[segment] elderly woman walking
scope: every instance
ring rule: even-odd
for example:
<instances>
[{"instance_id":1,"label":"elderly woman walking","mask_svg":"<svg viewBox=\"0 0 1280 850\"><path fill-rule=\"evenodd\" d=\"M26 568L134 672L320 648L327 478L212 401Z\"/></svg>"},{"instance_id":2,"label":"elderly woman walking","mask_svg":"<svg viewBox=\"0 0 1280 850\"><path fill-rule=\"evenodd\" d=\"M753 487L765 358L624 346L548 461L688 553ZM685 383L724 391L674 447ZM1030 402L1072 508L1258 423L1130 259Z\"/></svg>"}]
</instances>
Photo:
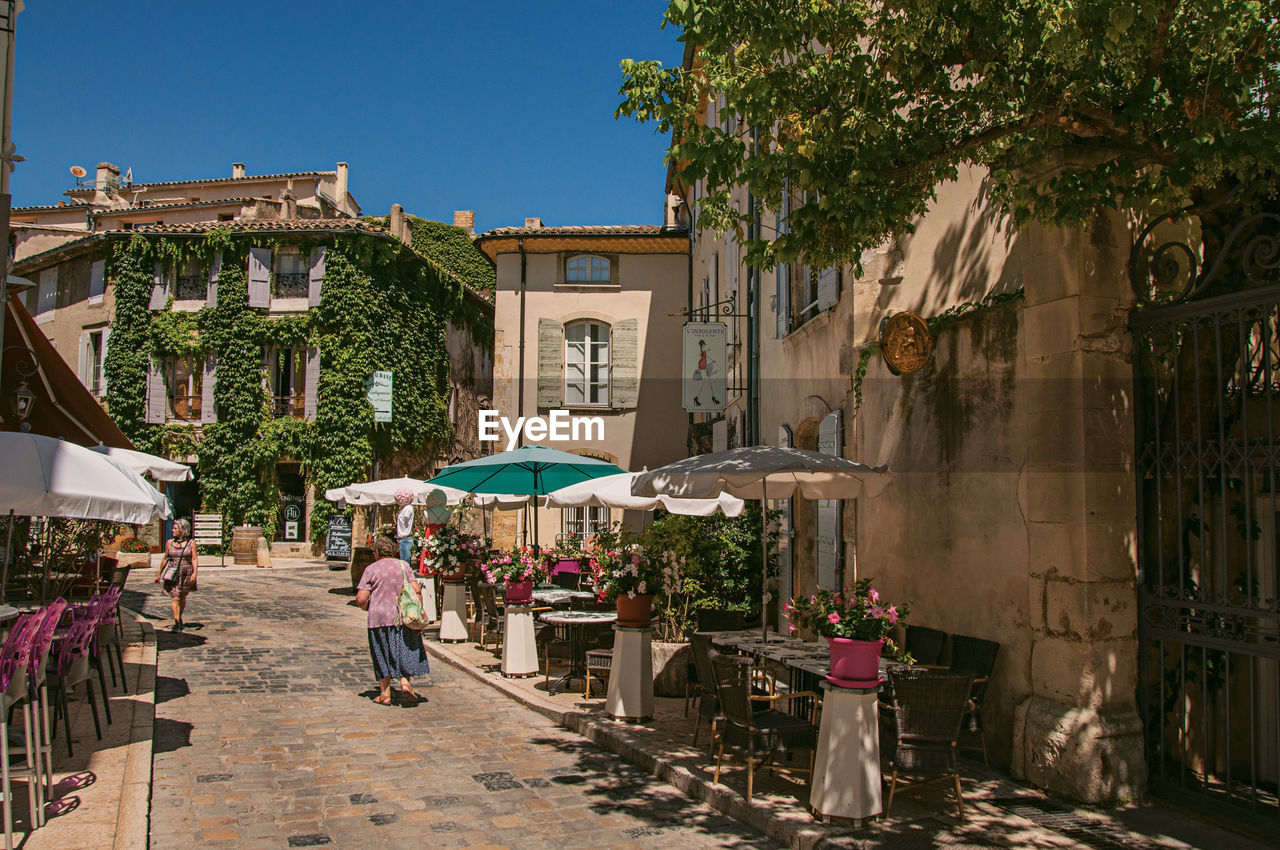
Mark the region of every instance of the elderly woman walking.
<instances>
[{"instance_id":1,"label":"elderly woman walking","mask_svg":"<svg viewBox=\"0 0 1280 850\"><path fill-rule=\"evenodd\" d=\"M379 559L366 568L357 587L357 604L368 612L368 640L375 676L378 680L379 694L373 702L388 706L392 701L390 687L392 676L400 678L402 701L409 706L417 704L418 698L411 686L410 677L429 674L429 664L419 632L398 623L397 599L406 582L421 599L420 591L408 564L396 557L398 550L397 542L387 536L381 535L374 539L373 549Z\"/></svg>"},{"instance_id":2,"label":"elderly woman walking","mask_svg":"<svg viewBox=\"0 0 1280 850\"><path fill-rule=\"evenodd\" d=\"M178 519L173 524L171 539L167 543L160 570L155 577L155 583L163 583L162 592L171 598L171 608L173 619L172 631L181 632L184 627L182 619L189 593L197 590L198 561L194 543L190 538L191 527L188 519Z\"/></svg>"}]
</instances>

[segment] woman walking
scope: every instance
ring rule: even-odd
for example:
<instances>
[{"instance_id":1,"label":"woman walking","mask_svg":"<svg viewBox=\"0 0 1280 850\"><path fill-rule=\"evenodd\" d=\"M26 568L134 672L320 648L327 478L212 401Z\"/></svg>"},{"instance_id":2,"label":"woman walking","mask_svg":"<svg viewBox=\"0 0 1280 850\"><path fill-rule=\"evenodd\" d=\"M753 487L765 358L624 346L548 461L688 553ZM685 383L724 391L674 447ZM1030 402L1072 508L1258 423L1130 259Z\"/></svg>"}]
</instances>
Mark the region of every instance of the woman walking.
<instances>
[{"instance_id":1,"label":"woman walking","mask_svg":"<svg viewBox=\"0 0 1280 850\"><path fill-rule=\"evenodd\" d=\"M411 686L410 677L429 674L429 664L419 631L397 624L398 616L397 599L406 581L421 600L421 593L407 563L399 559L397 542L386 536L377 536L372 547L379 559L365 569L357 589L356 603L368 612L368 640L375 676L378 680L379 694L373 701L381 705L389 705L392 701L390 687L392 676L400 677L402 701L407 705L417 705L418 698Z\"/></svg>"},{"instance_id":2,"label":"woman walking","mask_svg":"<svg viewBox=\"0 0 1280 850\"><path fill-rule=\"evenodd\" d=\"M190 538L190 522L185 519L178 519L173 524L171 539L167 543L160 570L155 577L155 583L163 583L162 592L171 598L171 609L173 617L172 631L179 632L184 630L183 615L189 593L197 590L198 559L193 542ZM170 577L165 577L166 572L170 573Z\"/></svg>"}]
</instances>

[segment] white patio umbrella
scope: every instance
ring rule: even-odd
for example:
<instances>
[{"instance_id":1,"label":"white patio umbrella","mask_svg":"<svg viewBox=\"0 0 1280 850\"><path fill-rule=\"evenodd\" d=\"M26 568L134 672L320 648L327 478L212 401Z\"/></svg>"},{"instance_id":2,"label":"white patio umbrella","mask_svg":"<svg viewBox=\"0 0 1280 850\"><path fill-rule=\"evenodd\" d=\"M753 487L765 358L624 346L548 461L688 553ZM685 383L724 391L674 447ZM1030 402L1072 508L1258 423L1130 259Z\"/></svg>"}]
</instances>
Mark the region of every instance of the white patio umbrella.
<instances>
[{"instance_id":1,"label":"white patio umbrella","mask_svg":"<svg viewBox=\"0 0 1280 850\"><path fill-rule=\"evenodd\" d=\"M648 496L632 495L632 482L639 473L628 472L573 484L547 494L547 507L554 508L582 507L587 506L647 511L662 507L674 514L709 516L719 511L730 517L740 516L745 508L744 500L725 492L711 498L680 498L666 495Z\"/></svg>"},{"instance_id":2,"label":"white patio umbrella","mask_svg":"<svg viewBox=\"0 0 1280 850\"><path fill-rule=\"evenodd\" d=\"M325 498L331 501L358 506L371 505L391 505L396 503L395 494L402 489L409 489L413 494L415 504L423 504L429 491L437 487L433 485L429 486L423 479L402 477L398 478L351 484L345 487L331 489L325 492ZM438 487L445 492L450 504L455 504L467 495L465 492L445 487Z\"/></svg>"},{"instance_id":3,"label":"white patio umbrella","mask_svg":"<svg viewBox=\"0 0 1280 850\"><path fill-rule=\"evenodd\" d=\"M767 558L767 500L793 497L797 494L810 499L848 499L878 495L893 478L886 466L873 467L838 457L794 448L767 446L751 446L684 459L649 472L638 473L632 483L632 493L643 496L668 495L689 498L707 498L726 492L740 497L761 500L762 528L762 559L764 588L762 606L762 637L767 642L768 628L764 608L769 600Z\"/></svg>"},{"instance_id":4,"label":"white patio umbrella","mask_svg":"<svg viewBox=\"0 0 1280 850\"><path fill-rule=\"evenodd\" d=\"M90 447L89 450L108 456L122 463L139 475L150 473L156 481L182 481L191 480L193 475L189 466L155 455L134 450L99 445Z\"/></svg>"}]
</instances>

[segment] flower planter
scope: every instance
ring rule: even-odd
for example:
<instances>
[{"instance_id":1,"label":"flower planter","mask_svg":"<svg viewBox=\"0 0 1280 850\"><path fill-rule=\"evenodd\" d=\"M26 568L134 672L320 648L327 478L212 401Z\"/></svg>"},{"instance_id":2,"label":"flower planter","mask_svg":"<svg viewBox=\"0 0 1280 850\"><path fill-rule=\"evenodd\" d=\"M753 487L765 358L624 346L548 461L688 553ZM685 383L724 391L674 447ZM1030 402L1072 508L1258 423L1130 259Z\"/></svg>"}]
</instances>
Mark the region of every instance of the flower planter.
<instances>
[{"instance_id":1,"label":"flower planter","mask_svg":"<svg viewBox=\"0 0 1280 850\"><path fill-rule=\"evenodd\" d=\"M552 575L564 572L578 574L581 570L581 558L566 558L562 557L557 559L556 563L552 570Z\"/></svg>"},{"instance_id":2,"label":"flower planter","mask_svg":"<svg viewBox=\"0 0 1280 850\"><path fill-rule=\"evenodd\" d=\"M532 603L533 579L516 582L507 581L506 586L506 603L509 605L523 605Z\"/></svg>"},{"instance_id":3,"label":"flower planter","mask_svg":"<svg viewBox=\"0 0 1280 850\"><path fill-rule=\"evenodd\" d=\"M834 685L845 687L874 687L880 680L878 664L883 645L883 640L870 641L833 637L828 637L830 656L830 674L825 678Z\"/></svg>"},{"instance_id":4,"label":"flower planter","mask_svg":"<svg viewBox=\"0 0 1280 850\"><path fill-rule=\"evenodd\" d=\"M651 645L652 666L655 696L682 698L686 696L688 679L688 669L693 661L692 651L689 643L681 643L653 641Z\"/></svg>"},{"instance_id":5,"label":"flower planter","mask_svg":"<svg viewBox=\"0 0 1280 850\"><path fill-rule=\"evenodd\" d=\"M652 617L652 594L641 594L631 597L624 593L619 595L617 599L617 625L632 628L646 628L651 625Z\"/></svg>"},{"instance_id":6,"label":"flower planter","mask_svg":"<svg viewBox=\"0 0 1280 850\"><path fill-rule=\"evenodd\" d=\"M438 573L442 582L450 584L460 584L465 583L466 576L468 569L468 563L462 563L448 570L442 570Z\"/></svg>"},{"instance_id":7,"label":"flower planter","mask_svg":"<svg viewBox=\"0 0 1280 850\"><path fill-rule=\"evenodd\" d=\"M115 556L117 560L117 567L124 569L128 569L141 567L146 568L150 566L151 562L151 556L149 552L133 553L135 552L118 552Z\"/></svg>"}]
</instances>

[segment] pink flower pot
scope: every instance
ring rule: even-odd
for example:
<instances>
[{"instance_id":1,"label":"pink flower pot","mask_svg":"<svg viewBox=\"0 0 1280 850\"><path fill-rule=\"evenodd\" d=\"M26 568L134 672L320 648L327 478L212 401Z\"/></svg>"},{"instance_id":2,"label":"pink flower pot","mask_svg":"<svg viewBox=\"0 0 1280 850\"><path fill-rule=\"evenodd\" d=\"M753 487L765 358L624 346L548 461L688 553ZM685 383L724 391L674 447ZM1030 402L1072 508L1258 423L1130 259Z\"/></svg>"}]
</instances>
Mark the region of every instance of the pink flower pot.
<instances>
[{"instance_id":1,"label":"pink flower pot","mask_svg":"<svg viewBox=\"0 0 1280 850\"><path fill-rule=\"evenodd\" d=\"M524 581L514 582L508 581L506 584L506 603L509 605L520 605L532 603L533 580L526 580Z\"/></svg>"},{"instance_id":2,"label":"pink flower pot","mask_svg":"<svg viewBox=\"0 0 1280 850\"><path fill-rule=\"evenodd\" d=\"M870 641L833 637L828 637L830 656L830 674L825 678L833 684L841 687L862 688L875 687L880 681L879 668L878 664L883 645L883 640Z\"/></svg>"}]
</instances>

